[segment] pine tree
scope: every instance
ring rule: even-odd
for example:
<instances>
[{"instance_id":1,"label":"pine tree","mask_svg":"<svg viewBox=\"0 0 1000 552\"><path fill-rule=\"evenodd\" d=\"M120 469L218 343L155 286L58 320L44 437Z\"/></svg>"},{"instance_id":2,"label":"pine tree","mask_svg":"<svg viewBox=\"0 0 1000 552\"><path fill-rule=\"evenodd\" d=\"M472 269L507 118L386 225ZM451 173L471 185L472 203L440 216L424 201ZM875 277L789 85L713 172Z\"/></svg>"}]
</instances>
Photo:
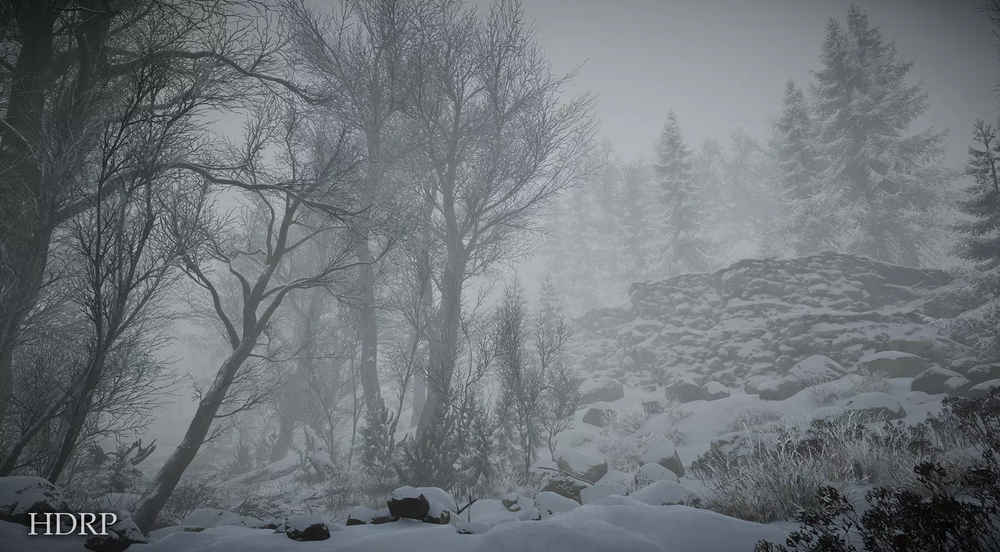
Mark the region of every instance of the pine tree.
<instances>
[{"instance_id":1,"label":"pine tree","mask_svg":"<svg viewBox=\"0 0 1000 552\"><path fill-rule=\"evenodd\" d=\"M712 264L712 245L705 235L706 212L696 186L696 180L691 157L691 151L687 149L675 112L669 111L667 121L655 147L655 157L653 166L659 188L659 206L662 210L657 226L662 238L660 266L661 275L708 271Z\"/></svg>"},{"instance_id":2,"label":"pine tree","mask_svg":"<svg viewBox=\"0 0 1000 552\"><path fill-rule=\"evenodd\" d=\"M814 113L820 124L813 146L825 165L816 188L835 193L837 238L843 251L883 261L915 266L920 264L927 236L933 225L933 208L939 204L939 193L949 175L940 165L944 135L930 130L905 137L911 123L927 109L927 97L920 84L909 86L904 80L913 63L901 61L893 45L884 43L879 27L870 27L867 16L855 5L848 12L846 31L834 19L829 23L821 57L823 68L815 74L817 82L811 89Z\"/></svg>"},{"instance_id":3,"label":"pine tree","mask_svg":"<svg viewBox=\"0 0 1000 552\"><path fill-rule=\"evenodd\" d=\"M621 282L629 283L650 278L651 250L650 238L652 233L649 208L651 198L649 187L651 178L649 168L642 159L630 162L623 167L621 193L619 197L621 221L619 225L619 250Z\"/></svg>"},{"instance_id":4,"label":"pine tree","mask_svg":"<svg viewBox=\"0 0 1000 552\"><path fill-rule=\"evenodd\" d=\"M994 273L1000 265L1000 179L997 165L1000 160L1000 143L997 139L994 127L980 120L975 125L974 136L975 142L983 148L969 147L969 161L966 172L975 182L965 190L967 198L959 203L960 210L974 218L970 221L957 224L957 230L966 236L957 248L957 252L961 257L976 262L983 273ZM993 284L993 293L1000 292ZM993 281L993 277L986 280Z\"/></svg>"},{"instance_id":5,"label":"pine tree","mask_svg":"<svg viewBox=\"0 0 1000 552\"><path fill-rule=\"evenodd\" d=\"M776 233L778 238L787 243L794 254L801 256L829 249L837 249L833 239L837 234L836 205L831 205L831 200L838 196L819 186L818 176L821 171L821 165L814 150L816 127L813 123L806 97L790 79L786 85L781 112L772 120L770 153L777 170L776 181L777 191L785 208L785 216L777 225Z\"/></svg>"}]
</instances>

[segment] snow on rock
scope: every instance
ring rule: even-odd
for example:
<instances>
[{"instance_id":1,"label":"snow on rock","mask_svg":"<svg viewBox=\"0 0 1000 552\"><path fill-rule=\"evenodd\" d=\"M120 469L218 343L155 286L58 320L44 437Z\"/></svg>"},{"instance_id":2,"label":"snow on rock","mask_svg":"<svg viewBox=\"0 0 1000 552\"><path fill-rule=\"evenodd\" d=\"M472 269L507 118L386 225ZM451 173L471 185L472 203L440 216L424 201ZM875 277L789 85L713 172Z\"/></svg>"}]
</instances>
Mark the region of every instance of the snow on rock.
<instances>
[{"instance_id":1,"label":"snow on rock","mask_svg":"<svg viewBox=\"0 0 1000 552\"><path fill-rule=\"evenodd\" d=\"M867 355L859 359L859 366L868 370L882 372L889 378L908 377L915 377L928 368L927 361L921 357L913 354L896 351L884 351Z\"/></svg>"},{"instance_id":2,"label":"snow on rock","mask_svg":"<svg viewBox=\"0 0 1000 552\"><path fill-rule=\"evenodd\" d=\"M868 352L901 352L917 357L882 357L877 364L915 376L928 367L927 361L949 363L954 359L984 355L972 346L978 325L928 324L931 319L954 319L987 302L988 296L968 292L968 283L942 270L901 267L854 256L827 252L796 259L745 259L712 274L686 274L659 281L636 282L629 287L629 307L593 309L575 322L576 331L568 349L584 370L630 377L652 384L686 377L701 383L710 378L730 387L743 386L747 378L759 375L784 376L795 364L813 355L823 355L844 366L853 366Z\"/></svg>"},{"instance_id":3,"label":"snow on rock","mask_svg":"<svg viewBox=\"0 0 1000 552\"><path fill-rule=\"evenodd\" d=\"M589 406L582 418L582 422L596 427L605 427L612 419L614 415L614 411L612 407L606 403L600 403Z\"/></svg>"},{"instance_id":4,"label":"snow on rock","mask_svg":"<svg viewBox=\"0 0 1000 552\"><path fill-rule=\"evenodd\" d=\"M72 512L72 508L64 498L60 489L45 479L36 477L20 476L0 477L0 520L28 526L30 513L45 513Z\"/></svg>"},{"instance_id":5,"label":"snow on rock","mask_svg":"<svg viewBox=\"0 0 1000 552\"><path fill-rule=\"evenodd\" d=\"M431 505L436 503L443 509L453 511L457 510L455 502L447 492L439 488L433 487L421 487L403 486L394 490L387 504L390 514L395 517L413 519L423 521L427 519L431 511Z\"/></svg>"},{"instance_id":6,"label":"snow on rock","mask_svg":"<svg viewBox=\"0 0 1000 552\"><path fill-rule=\"evenodd\" d=\"M425 517L423 521L427 523L431 523L441 525L446 525L450 523L451 519L451 511L440 502L431 502L429 505L429 509L427 517Z\"/></svg>"},{"instance_id":7,"label":"snow on rock","mask_svg":"<svg viewBox=\"0 0 1000 552\"><path fill-rule=\"evenodd\" d=\"M521 510L519 503L520 497L515 493L509 493L501 499L502 506L503 505L507 511L513 512L517 512Z\"/></svg>"},{"instance_id":8,"label":"snow on rock","mask_svg":"<svg viewBox=\"0 0 1000 552\"><path fill-rule=\"evenodd\" d=\"M149 542L130 516L126 515L108 528L108 534L88 537L83 547L94 552L120 552L128 548L133 544L140 543L144 544Z\"/></svg>"},{"instance_id":9,"label":"snow on rock","mask_svg":"<svg viewBox=\"0 0 1000 552\"><path fill-rule=\"evenodd\" d=\"M1000 379L995 379L977 384L968 390L969 397L985 397L989 395L991 388L1000 387Z\"/></svg>"},{"instance_id":10,"label":"snow on rock","mask_svg":"<svg viewBox=\"0 0 1000 552\"><path fill-rule=\"evenodd\" d=\"M581 493L581 502L585 505L607 496L616 495L627 495L627 488L622 483L600 483L590 487L583 489Z\"/></svg>"},{"instance_id":11,"label":"snow on rock","mask_svg":"<svg viewBox=\"0 0 1000 552\"><path fill-rule=\"evenodd\" d=\"M359 506L353 508L349 513L346 524L348 526L371 524L377 513L376 511L369 508Z\"/></svg>"},{"instance_id":12,"label":"snow on rock","mask_svg":"<svg viewBox=\"0 0 1000 552\"><path fill-rule=\"evenodd\" d=\"M216 509L197 509L192 512L182 521L181 525L188 526L195 526L205 528L214 527L224 520L240 517L232 512Z\"/></svg>"},{"instance_id":13,"label":"snow on rock","mask_svg":"<svg viewBox=\"0 0 1000 552\"><path fill-rule=\"evenodd\" d=\"M227 517L219 520L216 526L222 526L231 525L254 528L260 528L266 525L264 521L255 517L249 516L240 516L238 515L233 517Z\"/></svg>"},{"instance_id":14,"label":"snow on rock","mask_svg":"<svg viewBox=\"0 0 1000 552\"><path fill-rule=\"evenodd\" d=\"M690 490L676 482L661 480L652 483L640 489L628 496L633 499L648 504L656 506L672 504L681 504L689 502L695 497L694 493Z\"/></svg>"},{"instance_id":15,"label":"snow on rock","mask_svg":"<svg viewBox=\"0 0 1000 552\"><path fill-rule=\"evenodd\" d=\"M935 398L921 391L911 391L904 396L903 400L909 404L916 405L920 405L925 404L931 402L935 400Z\"/></svg>"},{"instance_id":16,"label":"snow on rock","mask_svg":"<svg viewBox=\"0 0 1000 552\"><path fill-rule=\"evenodd\" d=\"M537 521L541 519L542 515L540 511L535 507L531 507L523 510L520 514L517 519L519 521Z\"/></svg>"},{"instance_id":17,"label":"snow on rock","mask_svg":"<svg viewBox=\"0 0 1000 552\"><path fill-rule=\"evenodd\" d=\"M975 385L973 382L962 376L955 376L946 380L943 385L944 390L949 396L964 397L968 395L968 391Z\"/></svg>"},{"instance_id":18,"label":"snow on rock","mask_svg":"<svg viewBox=\"0 0 1000 552\"><path fill-rule=\"evenodd\" d=\"M665 390L665 395L668 400L672 399L684 403L700 400L705 398L705 389L690 378L684 377L676 380L666 385Z\"/></svg>"},{"instance_id":19,"label":"snow on rock","mask_svg":"<svg viewBox=\"0 0 1000 552\"><path fill-rule=\"evenodd\" d=\"M648 463L641 466L634 477L635 483L641 487L657 481L665 481L678 482L678 476L671 470L657 463Z\"/></svg>"},{"instance_id":20,"label":"snow on rock","mask_svg":"<svg viewBox=\"0 0 1000 552\"><path fill-rule=\"evenodd\" d=\"M596 378L587 380L581 383L579 388L579 392L581 399L581 404L591 404L597 402L612 402L624 397L624 389L621 383L607 376L603 376Z\"/></svg>"},{"instance_id":21,"label":"snow on rock","mask_svg":"<svg viewBox=\"0 0 1000 552\"><path fill-rule=\"evenodd\" d=\"M839 364L831 358L821 355L813 355L797 363L789 370L788 375L798 379L808 386L835 380L840 378L846 374L846 370Z\"/></svg>"},{"instance_id":22,"label":"snow on rock","mask_svg":"<svg viewBox=\"0 0 1000 552\"><path fill-rule=\"evenodd\" d=\"M702 391L702 395L705 400L712 401L725 398L731 396L730 390L720 383L715 381L710 381L703 386Z\"/></svg>"},{"instance_id":23,"label":"snow on rock","mask_svg":"<svg viewBox=\"0 0 1000 552\"><path fill-rule=\"evenodd\" d=\"M901 419L906 416L906 412L899 400L885 393L877 392L868 392L858 394L853 398L840 402L847 413L856 414L864 421L877 421Z\"/></svg>"},{"instance_id":24,"label":"snow on rock","mask_svg":"<svg viewBox=\"0 0 1000 552\"><path fill-rule=\"evenodd\" d=\"M601 479L596 482L597 484L610 483L620 483L625 484L625 482L632 480L634 476L633 475L616 470L609 470Z\"/></svg>"},{"instance_id":25,"label":"snow on rock","mask_svg":"<svg viewBox=\"0 0 1000 552\"><path fill-rule=\"evenodd\" d=\"M593 485L576 477L564 474L557 474L548 480L542 491L555 493L559 495L579 503L581 500L581 494L584 489Z\"/></svg>"},{"instance_id":26,"label":"snow on rock","mask_svg":"<svg viewBox=\"0 0 1000 552\"><path fill-rule=\"evenodd\" d=\"M322 541L330 538L330 528L326 522L321 518L317 516L307 515L292 515L287 518L282 531L288 539L296 541Z\"/></svg>"},{"instance_id":27,"label":"snow on rock","mask_svg":"<svg viewBox=\"0 0 1000 552\"><path fill-rule=\"evenodd\" d=\"M640 459L643 464L648 464L653 463L661 465L674 473L679 477L684 476L684 467L679 455L672 441L665 437L655 437L649 440Z\"/></svg>"},{"instance_id":28,"label":"snow on rock","mask_svg":"<svg viewBox=\"0 0 1000 552\"><path fill-rule=\"evenodd\" d=\"M962 378L962 376L956 372L935 365L922 372L913 379L910 386L912 391L922 391L930 395L944 393L946 393L945 382L954 377Z\"/></svg>"},{"instance_id":29,"label":"snow on rock","mask_svg":"<svg viewBox=\"0 0 1000 552\"><path fill-rule=\"evenodd\" d=\"M970 368L965 374L964 376L976 384L995 379L1000 379L1000 363L995 363L991 364L979 364Z\"/></svg>"},{"instance_id":30,"label":"snow on rock","mask_svg":"<svg viewBox=\"0 0 1000 552\"><path fill-rule=\"evenodd\" d=\"M555 451L554 458L559 469L591 482L595 482L601 479L608 471L607 461L603 458L591 455L572 449L559 449Z\"/></svg>"},{"instance_id":31,"label":"snow on rock","mask_svg":"<svg viewBox=\"0 0 1000 552\"><path fill-rule=\"evenodd\" d=\"M455 524L456 532L459 534L465 534L469 535L478 534L484 534L492 528L491 524L487 522L459 522Z\"/></svg>"},{"instance_id":32,"label":"snow on rock","mask_svg":"<svg viewBox=\"0 0 1000 552\"><path fill-rule=\"evenodd\" d=\"M795 395L805 389L807 385L805 382L793 376L785 376L780 378L757 384L756 389L761 400L778 401L787 399Z\"/></svg>"},{"instance_id":33,"label":"snow on rock","mask_svg":"<svg viewBox=\"0 0 1000 552\"><path fill-rule=\"evenodd\" d=\"M580 506L578 502L560 495L553 492L543 491L538 494L535 498L535 507L543 518L571 510Z\"/></svg>"}]
</instances>

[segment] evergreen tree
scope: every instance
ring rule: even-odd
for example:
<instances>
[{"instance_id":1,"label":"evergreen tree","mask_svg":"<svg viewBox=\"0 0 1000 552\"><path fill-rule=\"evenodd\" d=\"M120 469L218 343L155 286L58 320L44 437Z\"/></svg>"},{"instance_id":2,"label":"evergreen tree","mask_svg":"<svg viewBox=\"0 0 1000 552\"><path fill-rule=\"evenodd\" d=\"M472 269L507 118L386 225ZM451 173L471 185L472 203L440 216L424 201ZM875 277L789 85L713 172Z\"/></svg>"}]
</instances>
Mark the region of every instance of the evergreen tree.
<instances>
[{"instance_id":1,"label":"evergreen tree","mask_svg":"<svg viewBox=\"0 0 1000 552\"><path fill-rule=\"evenodd\" d=\"M630 162L623 167L621 193L619 197L620 213L619 235L618 239L620 264L619 272L621 276L618 281L628 283L650 278L651 255L650 238L652 234L652 226L649 219L650 215L649 208L651 198L649 187L651 178L649 168L642 159Z\"/></svg>"},{"instance_id":2,"label":"evergreen tree","mask_svg":"<svg viewBox=\"0 0 1000 552\"><path fill-rule=\"evenodd\" d=\"M661 239L660 274L664 275L705 271L711 267L712 245L707 238L705 225L707 213L697 189L691 154L687 148L675 113L670 110L667 122L655 146L655 157L653 166L659 188L659 206L662 210L657 224Z\"/></svg>"},{"instance_id":3,"label":"evergreen tree","mask_svg":"<svg viewBox=\"0 0 1000 552\"><path fill-rule=\"evenodd\" d=\"M813 111L820 124L813 146L825 165L816 188L835 193L837 239L842 250L882 261L915 266L920 264L928 234L933 225L933 208L939 204L939 191L949 176L940 164L944 134L930 131L904 136L911 123L927 109L927 97L920 84L909 86L904 80L913 63L901 61L893 45L884 43L879 27L870 27L867 16L855 5L848 12L846 30L834 19L829 23L821 57L824 68L815 73L817 84L812 87Z\"/></svg>"},{"instance_id":4,"label":"evergreen tree","mask_svg":"<svg viewBox=\"0 0 1000 552\"><path fill-rule=\"evenodd\" d=\"M832 200L838 196L819 185L818 176L822 169L814 149L816 129L809 112L809 105L802 91L790 79L786 85L781 111L772 121L771 130L770 151L777 173L775 182L784 210L784 217L776 225L776 237L787 244L788 249L796 255L805 255L828 249L837 249L833 239L837 234L836 205Z\"/></svg>"},{"instance_id":5,"label":"evergreen tree","mask_svg":"<svg viewBox=\"0 0 1000 552\"><path fill-rule=\"evenodd\" d=\"M1000 160L1000 143L997 139L994 127L980 120L975 124L974 136L975 142L983 148L969 147L969 161L966 173L973 178L973 184L966 189L967 199L960 202L959 206L962 211L971 216L972 220L958 224L956 229L966 236L957 248L957 252L961 257L978 263L980 269L986 273L995 273L1000 264L1000 178L997 173L997 165ZM999 292L994 282L993 291ZM994 277L986 279L993 282Z\"/></svg>"}]
</instances>

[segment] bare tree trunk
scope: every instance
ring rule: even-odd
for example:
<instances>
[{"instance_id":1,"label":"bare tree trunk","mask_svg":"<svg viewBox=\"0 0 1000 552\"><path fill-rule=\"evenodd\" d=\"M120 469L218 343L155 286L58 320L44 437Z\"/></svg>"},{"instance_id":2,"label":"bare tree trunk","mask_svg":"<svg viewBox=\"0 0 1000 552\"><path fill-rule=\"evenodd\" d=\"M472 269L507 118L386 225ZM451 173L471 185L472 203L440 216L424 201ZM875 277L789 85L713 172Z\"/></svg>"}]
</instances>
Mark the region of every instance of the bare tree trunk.
<instances>
[{"instance_id":1,"label":"bare tree trunk","mask_svg":"<svg viewBox=\"0 0 1000 552\"><path fill-rule=\"evenodd\" d=\"M423 434L429 424L437 424L441 422L437 417L443 414L443 406L447 403L450 390L450 384L457 358L457 348L459 341L462 305L462 289L464 281L465 261L461 252L453 251L449 256L449 260L442 278L439 318L437 346L433 348L427 371L427 398L417 428L417 435Z\"/></svg>"},{"instance_id":2,"label":"bare tree trunk","mask_svg":"<svg viewBox=\"0 0 1000 552\"><path fill-rule=\"evenodd\" d=\"M138 527L147 535L152 528L157 517L169 498L186 469L194 459L198 451L205 440L219 410L228 393L231 384L238 370L250 355L257 342L257 334L242 340L238 346L220 367L212 386L207 394L199 404L198 408L181 443L164 464L145 494L145 498L137 507L133 517Z\"/></svg>"},{"instance_id":3,"label":"bare tree trunk","mask_svg":"<svg viewBox=\"0 0 1000 552\"><path fill-rule=\"evenodd\" d=\"M268 461L271 463L281 460L289 453L291 444L293 431L295 426L295 417L284 411L279 414L279 425L276 439L269 454Z\"/></svg>"},{"instance_id":4,"label":"bare tree trunk","mask_svg":"<svg viewBox=\"0 0 1000 552\"><path fill-rule=\"evenodd\" d=\"M361 351L359 370L367 412L371 414L381 412L384 408L378 377L377 352L378 340L378 331L374 289L375 277L372 265L373 257L366 239L355 248L359 262L358 275L361 289L360 298L363 304L360 315Z\"/></svg>"}]
</instances>

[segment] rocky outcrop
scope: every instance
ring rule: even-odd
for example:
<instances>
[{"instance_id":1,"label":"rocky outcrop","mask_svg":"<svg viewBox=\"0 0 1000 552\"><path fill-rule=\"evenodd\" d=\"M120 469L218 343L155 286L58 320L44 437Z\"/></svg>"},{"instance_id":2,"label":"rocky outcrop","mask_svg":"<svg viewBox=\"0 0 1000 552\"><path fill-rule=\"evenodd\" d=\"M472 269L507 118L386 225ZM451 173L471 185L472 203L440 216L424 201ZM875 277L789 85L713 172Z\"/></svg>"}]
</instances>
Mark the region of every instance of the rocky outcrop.
<instances>
[{"instance_id":1,"label":"rocky outcrop","mask_svg":"<svg viewBox=\"0 0 1000 552\"><path fill-rule=\"evenodd\" d=\"M969 291L969 286L944 271L903 267L837 253L826 253L791 260L746 259L716 273L684 275L660 281L634 283L629 287L630 308L592 310L578 320L572 350L584 368L622 376L649 371L665 385L687 375L698 385L713 379L726 386L740 386L752 375L767 374L774 380L788 374L795 365L813 355L823 355L838 365L853 367L867 353L891 352L916 355L927 360L920 366L905 366L907 361L883 362L915 376L929 367L928 361L946 366L956 359L969 357L981 364L990 360L975 346L980 339L973 329L957 330L948 321L986 301ZM675 389L675 394L692 401L696 390L691 386Z\"/></svg>"}]
</instances>

